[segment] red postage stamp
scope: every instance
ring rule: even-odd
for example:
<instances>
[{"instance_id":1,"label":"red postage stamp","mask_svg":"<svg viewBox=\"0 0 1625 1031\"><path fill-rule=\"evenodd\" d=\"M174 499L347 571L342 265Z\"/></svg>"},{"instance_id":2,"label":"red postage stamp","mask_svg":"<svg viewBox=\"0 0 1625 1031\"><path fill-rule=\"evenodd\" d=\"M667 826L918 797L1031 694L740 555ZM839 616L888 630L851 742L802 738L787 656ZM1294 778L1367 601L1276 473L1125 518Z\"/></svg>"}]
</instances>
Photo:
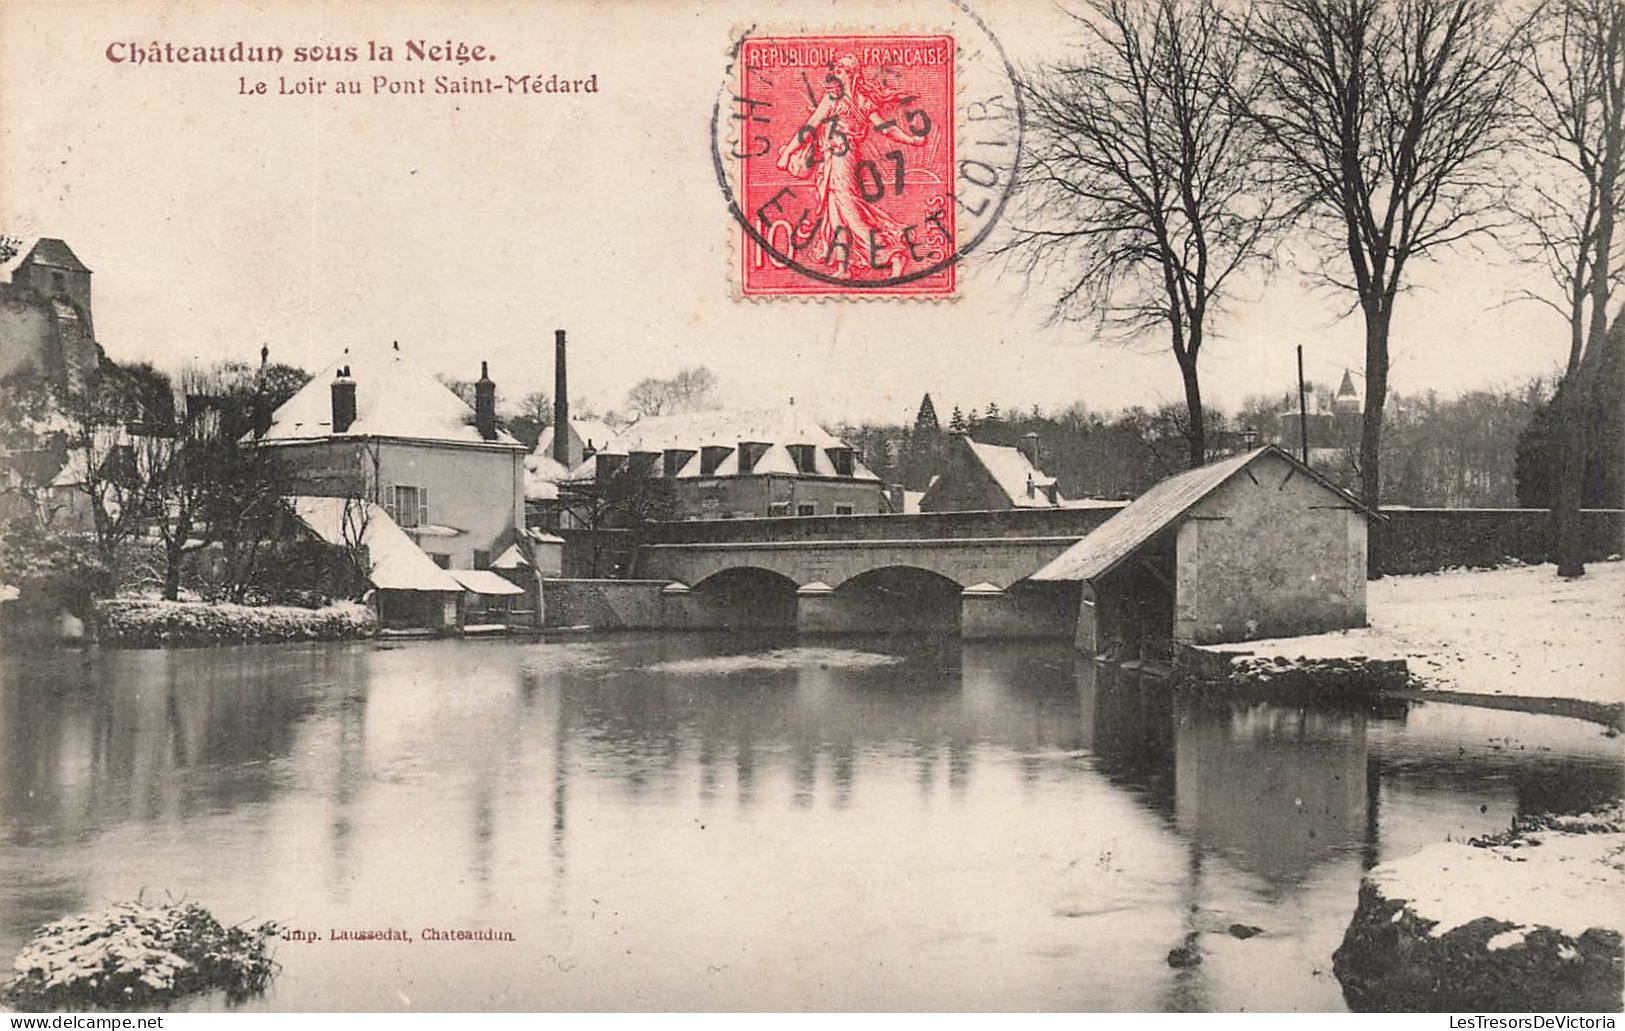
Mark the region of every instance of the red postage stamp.
<instances>
[{"instance_id":1,"label":"red postage stamp","mask_svg":"<svg viewBox=\"0 0 1625 1031\"><path fill-rule=\"evenodd\" d=\"M733 98L741 236L739 285L744 296L849 295L946 296L955 290L955 41L947 35L824 35L743 39L739 55L737 92Z\"/></svg>"}]
</instances>

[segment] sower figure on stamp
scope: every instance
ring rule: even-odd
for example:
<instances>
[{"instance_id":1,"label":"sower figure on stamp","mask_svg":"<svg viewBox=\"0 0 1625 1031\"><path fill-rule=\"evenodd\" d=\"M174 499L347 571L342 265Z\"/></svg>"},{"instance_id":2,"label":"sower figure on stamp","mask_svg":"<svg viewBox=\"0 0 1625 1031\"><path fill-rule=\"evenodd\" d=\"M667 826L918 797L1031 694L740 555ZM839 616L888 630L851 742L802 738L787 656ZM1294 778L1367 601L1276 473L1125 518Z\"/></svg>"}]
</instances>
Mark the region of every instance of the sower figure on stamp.
<instances>
[{"instance_id":1,"label":"sower figure on stamp","mask_svg":"<svg viewBox=\"0 0 1625 1031\"><path fill-rule=\"evenodd\" d=\"M905 225L864 198L859 176L864 144L872 133L909 146L923 146L926 134L916 135L888 116L887 110L903 100L900 90L871 82L854 55L846 53L835 62L829 78L835 81L777 156L777 167L800 179L816 178L816 206L797 229L797 249L811 242L820 258L848 275L854 257L875 271L889 268L892 277L901 276L910 257Z\"/></svg>"}]
</instances>

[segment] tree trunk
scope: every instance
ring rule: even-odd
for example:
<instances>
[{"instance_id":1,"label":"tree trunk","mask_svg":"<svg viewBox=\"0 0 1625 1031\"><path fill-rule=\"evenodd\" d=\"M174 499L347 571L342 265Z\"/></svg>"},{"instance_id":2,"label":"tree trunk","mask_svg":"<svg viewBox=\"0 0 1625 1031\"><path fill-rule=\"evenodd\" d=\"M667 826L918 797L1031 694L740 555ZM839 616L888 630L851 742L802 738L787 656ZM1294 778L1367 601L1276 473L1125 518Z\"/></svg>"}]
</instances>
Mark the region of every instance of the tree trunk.
<instances>
[{"instance_id":1,"label":"tree trunk","mask_svg":"<svg viewBox=\"0 0 1625 1031\"><path fill-rule=\"evenodd\" d=\"M1388 305L1366 310L1366 391L1360 441L1360 498L1371 510L1377 510L1380 500L1380 447L1389 365L1388 343L1392 309Z\"/></svg>"},{"instance_id":2,"label":"tree trunk","mask_svg":"<svg viewBox=\"0 0 1625 1031\"><path fill-rule=\"evenodd\" d=\"M1571 578L1583 576L1585 572L1580 525L1586 444L1587 382L1583 367L1577 367L1568 378L1557 404L1558 474L1552 512L1553 531L1558 576Z\"/></svg>"},{"instance_id":3,"label":"tree trunk","mask_svg":"<svg viewBox=\"0 0 1625 1031\"><path fill-rule=\"evenodd\" d=\"M1189 362L1182 359L1179 363L1183 380L1189 424L1186 435L1188 444L1188 468L1195 468L1206 463L1205 432L1205 421L1197 368L1193 357Z\"/></svg>"},{"instance_id":4,"label":"tree trunk","mask_svg":"<svg viewBox=\"0 0 1625 1031\"><path fill-rule=\"evenodd\" d=\"M162 598L171 601L178 600L178 592L180 584L183 555L183 549L178 546L167 546L165 550L166 564Z\"/></svg>"}]
</instances>

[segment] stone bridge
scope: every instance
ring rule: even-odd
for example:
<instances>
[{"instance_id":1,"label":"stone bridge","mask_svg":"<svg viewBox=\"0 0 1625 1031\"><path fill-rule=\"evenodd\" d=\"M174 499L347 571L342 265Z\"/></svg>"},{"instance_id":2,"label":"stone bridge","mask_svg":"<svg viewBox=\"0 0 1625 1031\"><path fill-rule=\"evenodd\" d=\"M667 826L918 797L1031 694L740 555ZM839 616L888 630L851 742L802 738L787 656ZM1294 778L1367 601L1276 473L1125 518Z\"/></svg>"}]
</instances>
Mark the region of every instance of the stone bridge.
<instances>
[{"instance_id":1,"label":"stone bridge","mask_svg":"<svg viewBox=\"0 0 1625 1031\"><path fill-rule=\"evenodd\" d=\"M672 626L792 626L807 632L836 633L899 629L957 631L967 637L1069 635L1075 615L1075 588L1027 583L1025 579L1114 513L1119 505L1075 509L748 520L663 524L639 553L639 576L667 582L662 603Z\"/></svg>"}]
</instances>

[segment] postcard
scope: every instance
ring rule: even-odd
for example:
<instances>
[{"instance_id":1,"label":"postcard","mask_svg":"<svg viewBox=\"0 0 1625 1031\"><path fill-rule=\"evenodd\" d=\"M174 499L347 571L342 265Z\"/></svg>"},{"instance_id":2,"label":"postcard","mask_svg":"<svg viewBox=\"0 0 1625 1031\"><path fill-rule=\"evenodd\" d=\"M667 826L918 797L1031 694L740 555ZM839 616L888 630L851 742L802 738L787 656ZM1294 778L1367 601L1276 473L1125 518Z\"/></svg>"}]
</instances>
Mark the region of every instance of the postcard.
<instances>
[{"instance_id":1,"label":"postcard","mask_svg":"<svg viewBox=\"0 0 1625 1031\"><path fill-rule=\"evenodd\" d=\"M249 4L7 0L0 17L0 1008L26 1013L904 1011L1617 1013L1622 1007L1625 547L1625 293L1625 7L1615 0L520 0Z\"/></svg>"}]
</instances>

